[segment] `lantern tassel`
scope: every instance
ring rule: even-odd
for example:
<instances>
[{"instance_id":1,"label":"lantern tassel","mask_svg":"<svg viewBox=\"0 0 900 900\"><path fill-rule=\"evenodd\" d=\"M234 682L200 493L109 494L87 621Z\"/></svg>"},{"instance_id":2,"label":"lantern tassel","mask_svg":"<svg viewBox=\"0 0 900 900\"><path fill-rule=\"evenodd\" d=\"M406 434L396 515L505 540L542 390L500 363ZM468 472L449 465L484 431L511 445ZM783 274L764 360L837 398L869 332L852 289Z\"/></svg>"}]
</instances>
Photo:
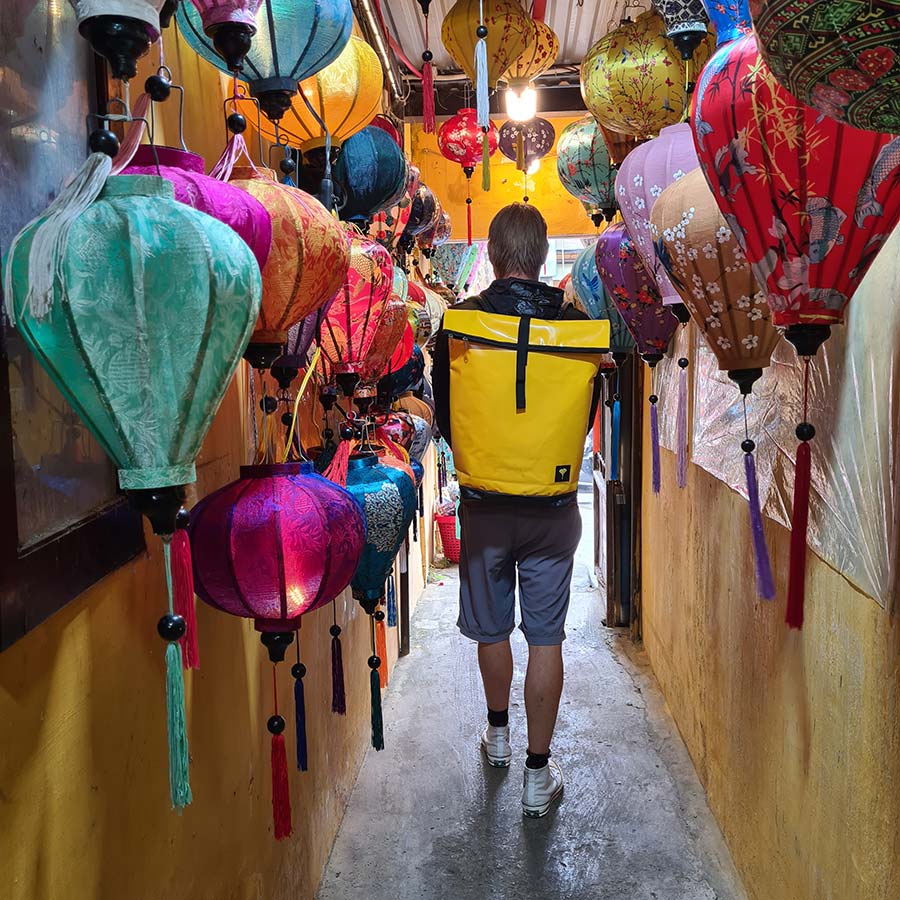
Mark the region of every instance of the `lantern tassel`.
<instances>
[{"instance_id":1,"label":"lantern tassel","mask_svg":"<svg viewBox=\"0 0 900 900\"><path fill-rule=\"evenodd\" d=\"M185 623L185 633L180 643L184 669L199 669L199 654L193 583L193 569L190 542L186 529L178 528L172 538L172 560L174 604L174 612L183 618Z\"/></svg>"},{"instance_id":2,"label":"lantern tassel","mask_svg":"<svg viewBox=\"0 0 900 900\"><path fill-rule=\"evenodd\" d=\"M340 638L340 628L335 624L332 629L331 655L332 659L332 712L339 715L346 715L346 708L345 689L342 656L342 648Z\"/></svg>"},{"instance_id":3,"label":"lantern tassel","mask_svg":"<svg viewBox=\"0 0 900 900\"><path fill-rule=\"evenodd\" d=\"M28 255L28 290L23 304L35 319L42 320L48 315L53 304L54 282L58 279L63 303L67 301L66 285L62 265L65 258L68 234L72 225L99 196L111 172L112 162L110 157L102 153L92 153L77 172L70 183L63 188L47 209L28 223L16 236L9 247L7 258L13 260L18 243L22 236L34 223L39 222L34 232ZM13 266L6 265L4 289L7 316L15 326L17 319L17 312L14 305Z\"/></svg>"},{"instance_id":4,"label":"lantern tassel","mask_svg":"<svg viewBox=\"0 0 900 900\"><path fill-rule=\"evenodd\" d=\"M384 750L383 723L380 679L379 670L373 669L370 672L371 712L371 735L373 748L377 751Z\"/></svg>"},{"instance_id":5,"label":"lantern tassel","mask_svg":"<svg viewBox=\"0 0 900 900\"><path fill-rule=\"evenodd\" d=\"M433 75L433 62L423 57L422 77L423 103L423 132L430 134L435 132L436 125L434 84ZM429 17L427 12L424 16L425 22L425 54L430 55Z\"/></svg>"},{"instance_id":6,"label":"lantern tassel","mask_svg":"<svg viewBox=\"0 0 900 900\"><path fill-rule=\"evenodd\" d=\"M165 659L166 673L167 732L168 740L170 797L173 808L179 811L192 802L192 794L189 781L189 759L181 652L177 642L171 641L167 643ZM164 556L168 596L169 614L173 613L173 597L171 559L171 550L169 541L164 541Z\"/></svg>"},{"instance_id":7,"label":"lantern tassel","mask_svg":"<svg viewBox=\"0 0 900 900\"><path fill-rule=\"evenodd\" d=\"M490 154L489 139L489 133L485 130L482 137L482 190L486 192L490 192L491 186Z\"/></svg>"},{"instance_id":8,"label":"lantern tassel","mask_svg":"<svg viewBox=\"0 0 900 900\"><path fill-rule=\"evenodd\" d=\"M677 412L676 421L677 465L677 486L682 489L686 487L687 473L687 366L680 368Z\"/></svg>"},{"instance_id":9,"label":"lantern tassel","mask_svg":"<svg viewBox=\"0 0 900 900\"><path fill-rule=\"evenodd\" d=\"M351 451L350 441L346 440L342 440L339 444L331 463L324 473L325 477L342 487L346 487L349 463L349 459Z\"/></svg>"},{"instance_id":10,"label":"lantern tassel","mask_svg":"<svg viewBox=\"0 0 900 900\"><path fill-rule=\"evenodd\" d=\"M472 210L471 197L467 201L467 243L470 248L473 242L472 239ZM7 297L12 297L11 293L7 292Z\"/></svg>"},{"instance_id":11,"label":"lantern tassel","mask_svg":"<svg viewBox=\"0 0 900 900\"><path fill-rule=\"evenodd\" d=\"M476 105L478 125L483 128L490 128L490 122L488 72L487 46L485 38L479 38L476 43L475 50L476 85ZM483 10L479 21L483 24Z\"/></svg>"},{"instance_id":12,"label":"lantern tassel","mask_svg":"<svg viewBox=\"0 0 900 900\"><path fill-rule=\"evenodd\" d=\"M744 459L749 508L754 549L757 590L758 596L765 600L773 600L775 596L775 591L769 555L764 533L759 496L754 454L748 451Z\"/></svg>"},{"instance_id":13,"label":"lantern tassel","mask_svg":"<svg viewBox=\"0 0 900 900\"><path fill-rule=\"evenodd\" d=\"M118 174L130 164L141 143L146 125L146 117L151 101L149 94L141 93L135 102L132 113L132 120L128 125L127 132L124 139L121 143L119 151L113 159L111 174Z\"/></svg>"},{"instance_id":14,"label":"lantern tassel","mask_svg":"<svg viewBox=\"0 0 900 900\"><path fill-rule=\"evenodd\" d=\"M654 494L659 494L661 485L660 468L660 447L658 414L657 403L652 403L650 410L651 446L652 476L652 489Z\"/></svg>"},{"instance_id":15,"label":"lantern tassel","mask_svg":"<svg viewBox=\"0 0 900 900\"><path fill-rule=\"evenodd\" d=\"M809 443L803 440L797 448L791 529L791 537L786 622L790 628L801 629L803 624L805 593L805 578L811 470L811 452Z\"/></svg>"},{"instance_id":16,"label":"lantern tassel","mask_svg":"<svg viewBox=\"0 0 900 900\"><path fill-rule=\"evenodd\" d=\"M611 457L610 472L612 481L619 481L619 476L620 433L621 423L621 405L620 400L616 399L613 406L611 434Z\"/></svg>"},{"instance_id":17,"label":"lantern tassel","mask_svg":"<svg viewBox=\"0 0 900 900\"><path fill-rule=\"evenodd\" d=\"M305 693L302 675L295 675L294 690L296 749L297 767L299 771L304 772L308 771L308 755L306 725ZM305 675L305 668L298 661L297 665Z\"/></svg>"},{"instance_id":18,"label":"lantern tassel","mask_svg":"<svg viewBox=\"0 0 900 900\"><path fill-rule=\"evenodd\" d=\"M384 616L375 621L376 655L382 660L378 670L380 688L385 688L388 684L388 676L387 653L386 630Z\"/></svg>"},{"instance_id":19,"label":"lantern tassel","mask_svg":"<svg viewBox=\"0 0 900 900\"><path fill-rule=\"evenodd\" d=\"M388 575L387 586L387 623L388 627L397 627L397 612L395 582L393 573Z\"/></svg>"},{"instance_id":20,"label":"lantern tassel","mask_svg":"<svg viewBox=\"0 0 900 900\"><path fill-rule=\"evenodd\" d=\"M284 840L292 834L291 810L286 749L284 734L272 734L271 741L272 799L274 834L276 840Z\"/></svg>"},{"instance_id":21,"label":"lantern tassel","mask_svg":"<svg viewBox=\"0 0 900 900\"><path fill-rule=\"evenodd\" d=\"M524 147L524 139L522 130L520 129L517 136L516 151L516 165L519 170L526 171Z\"/></svg>"},{"instance_id":22,"label":"lantern tassel","mask_svg":"<svg viewBox=\"0 0 900 900\"><path fill-rule=\"evenodd\" d=\"M210 171L210 176L224 182L229 181L235 166L242 156L246 156L249 166L256 171L256 167L251 158L243 134L235 134L229 140L223 153Z\"/></svg>"}]
</instances>

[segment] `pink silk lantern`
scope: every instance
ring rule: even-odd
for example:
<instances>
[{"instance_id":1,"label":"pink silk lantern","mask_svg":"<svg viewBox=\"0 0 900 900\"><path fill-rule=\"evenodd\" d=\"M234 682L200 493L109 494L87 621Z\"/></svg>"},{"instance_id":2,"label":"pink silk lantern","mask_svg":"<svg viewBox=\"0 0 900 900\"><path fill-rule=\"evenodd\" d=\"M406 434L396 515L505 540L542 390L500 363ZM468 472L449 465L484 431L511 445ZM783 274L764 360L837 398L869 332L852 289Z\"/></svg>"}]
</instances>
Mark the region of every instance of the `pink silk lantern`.
<instances>
[{"instance_id":1,"label":"pink silk lantern","mask_svg":"<svg viewBox=\"0 0 900 900\"><path fill-rule=\"evenodd\" d=\"M374 397L376 393L376 383L387 371L391 360L399 345L402 345L405 333L411 331L408 321L406 302L396 295L391 295L379 319L374 327L372 339L362 365L360 382L356 392L357 397ZM409 347L410 352L415 341L411 341Z\"/></svg>"},{"instance_id":2,"label":"pink silk lantern","mask_svg":"<svg viewBox=\"0 0 900 900\"><path fill-rule=\"evenodd\" d=\"M389 362L387 371L382 374L387 374L399 371L409 359L415 345L415 333L407 315L405 326L402 334L396 345Z\"/></svg>"},{"instance_id":3,"label":"pink silk lantern","mask_svg":"<svg viewBox=\"0 0 900 900\"><path fill-rule=\"evenodd\" d=\"M680 123L663 128L658 137L640 145L630 152L621 165L616 180L616 196L620 210L643 263L654 279L665 305L681 304L682 300L656 256L650 228L650 215L655 202L665 188L700 165L689 123Z\"/></svg>"},{"instance_id":4,"label":"pink silk lantern","mask_svg":"<svg viewBox=\"0 0 900 900\"><path fill-rule=\"evenodd\" d=\"M262 4L262 0L190 0L199 13L204 30L208 34L214 34L216 27L228 23L244 25L251 29L250 34L256 33L256 16L259 9Z\"/></svg>"},{"instance_id":5,"label":"pink silk lantern","mask_svg":"<svg viewBox=\"0 0 900 900\"><path fill-rule=\"evenodd\" d=\"M123 175L158 175L173 183L176 199L227 224L242 237L249 246L262 269L268 258L272 240L272 228L271 217L263 205L247 192L233 185L205 175L205 162L199 155L180 149L160 146L140 145L131 162L123 171Z\"/></svg>"}]
</instances>

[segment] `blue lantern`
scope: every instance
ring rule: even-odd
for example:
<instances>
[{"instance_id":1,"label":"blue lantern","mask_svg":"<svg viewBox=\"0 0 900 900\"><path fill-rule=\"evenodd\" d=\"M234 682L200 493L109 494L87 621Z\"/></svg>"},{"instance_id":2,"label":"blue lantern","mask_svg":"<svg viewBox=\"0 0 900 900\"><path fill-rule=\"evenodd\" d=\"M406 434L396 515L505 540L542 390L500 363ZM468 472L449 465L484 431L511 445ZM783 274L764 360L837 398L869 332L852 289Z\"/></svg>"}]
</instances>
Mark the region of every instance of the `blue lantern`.
<instances>
[{"instance_id":1,"label":"blue lantern","mask_svg":"<svg viewBox=\"0 0 900 900\"><path fill-rule=\"evenodd\" d=\"M751 32L753 27L747 0L703 0L703 4L716 31L717 47L735 40Z\"/></svg>"},{"instance_id":2,"label":"blue lantern","mask_svg":"<svg viewBox=\"0 0 900 900\"><path fill-rule=\"evenodd\" d=\"M290 106L292 97L298 92L298 82L312 76L335 60L349 41L353 20L351 0L330 0L326 3L316 0L263 0L255 18L256 31L249 49L241 48L243 78L248 82L251 96L256 97L264 114L273 121L279 121ZM220 51L204 31L201 15L192 3L182 3L176 15L179 29L189 46L210 63L231 75L236 69L236 56L223 46Z\"/></svg>"},{"instance_id":3,"label":"blue lantern","mask_svg":"<svg viewBox=\"0 0 900 900\"><path fill-rule=\"evenodd\" d=\"M591 245L580 254L572 268L572 282L576 295L590 318L597 320L608 320L610 324L610 347L615 359L618 354L626 354L634 350L634 341L603 285L597 268L595 246Z\"/></svg>"},{"instance_id":4,"label":"blue lantern","mask_svg":"<svg viewBox=\"0 0 900 900\"><path fill-rule=\"evenodd\" d=\"M417 389L421 383L424 373L425 365L423 353L419 346L415 345L407 362L399 369L390 375L390 388L392 397L399 397L403 394Z\"/></svg>"},{"instance_id":5,"label":"blue lantern","mask_svg":"<svg viewBox=\"0 0 900 900\"><path fill-rule=\"evenodd\" d=\"M345 202L339 214L344 221L362 224L369 222L375 215L396 205L405 193L408 176L408 166L400 148L387 132L375 126L368 126L344 142L334 172L335 178L344 188Z\"/></svg>"}]
</instances>

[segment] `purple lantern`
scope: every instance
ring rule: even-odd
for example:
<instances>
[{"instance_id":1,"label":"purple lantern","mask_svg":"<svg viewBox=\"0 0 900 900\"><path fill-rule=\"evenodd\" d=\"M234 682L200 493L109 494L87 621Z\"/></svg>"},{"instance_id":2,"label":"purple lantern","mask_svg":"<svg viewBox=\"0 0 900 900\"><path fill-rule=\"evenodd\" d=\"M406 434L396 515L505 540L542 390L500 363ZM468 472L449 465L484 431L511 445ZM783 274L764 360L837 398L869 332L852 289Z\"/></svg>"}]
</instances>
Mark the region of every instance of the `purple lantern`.
<instances>
[{"instance_id":1,"label":"purple lantern","mask_svg":"<svg viewBox=\"0 0 900 900\"><path fill-rule=\"evenodd\" d=\"M681 123L661 129L660 136L637 147L624 159L616 178L616 197L629 233L634 240L642 261L655 281L664 305L682 304L682 300L655 254L650 228L650 213L657 199L665 188L699 166L690 124Z\"/></svg>"},{"instance_id":2,"label":"purple lantern","mask_svg":"<svg viewBox=\"0 0 900 900\"><path fill-rule=\"evenodd\" d=\"M228 225L241 236L251 249L262 270L268 258L272 237L272 227L270 215L262 204L249 193L235 186L205 175L205 165L203 157L185 150L161 146L140 145L131 162L123 171L122 175L144 175L161 176L174 184L175 199Z\"/></svg>"},{"instance_id":3,"label":"purple lantern","mask_svg":"<svg viewBox=\"0 0 900 900\"><path fill-rule=\"evenodd\" d=\"M507 121L501 127L499 133L499 150L507 158L516 162L519 169L526 170L536 161L545 157L552 149L556 136L553 125L545 119L538 117L525 122Z\"/></svg>"},{"instance_id":4,"label":"purple lantern","mask_svg":"<svg viewBox=\"0 0 900 900\"><path fill-rule=\"evenodd\" d=\"M337 293L321 307L306 316L288 330L288 337L285 354L272 364L272 373L279 381L280 386L287 387L281 384L282 370L289 370L283 374L287 379L287 385L297 374L298 370L306 368L308 364L308 351L319 333L325 318L336 298Z\"/></svg>"}]
</instances>

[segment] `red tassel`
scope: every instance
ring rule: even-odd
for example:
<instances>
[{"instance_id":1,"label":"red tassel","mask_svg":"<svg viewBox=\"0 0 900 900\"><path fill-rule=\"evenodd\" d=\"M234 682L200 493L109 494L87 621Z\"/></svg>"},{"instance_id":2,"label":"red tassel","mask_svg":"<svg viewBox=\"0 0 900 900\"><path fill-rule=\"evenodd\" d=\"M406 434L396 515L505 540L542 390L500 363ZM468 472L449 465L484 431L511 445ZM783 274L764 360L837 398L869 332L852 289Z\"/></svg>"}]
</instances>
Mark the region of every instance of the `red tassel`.
<instances>
[{"instance_id":1,"label":"red tassel","mask_svg":"<svg viewBox=\"0 0 900 900\"><path fill-rule=\"evenodd\" d=\"M291 812L286 749L284 734L272 734L271 743L272 794L274 834L277 840L282 840L290 836L292 832Z\"/></svg>"},{"instance_id":2,"label":"red tassel","mask_svg":"<svg viewBox=\"0 0 900 900\"><path fill-rule=\"evenodd\" d=\"M422 73L423 107L423 129L425 133L434 133L436 128L435 105L433 74L433 62L427 62L423 64Z\"/></svg>"},{"instance_id":3,"label":"red tassel","mask_svg":"<svg viewBox=\"0 0 900 900\"><path fill-rule=\"evenodd\" d=\"M804 615L805 586L808 520L811 474L811 450L808 442L801 442L797 448L793 505L786 621L789 627L798 629L802 628Z\"/></svg>"},{"instance_id":4,"label":"red tassel","mask_svg":"<svg viewBox=\"0 0 900 900\"><path fill-rule=\"evenodd\" d=\"M331 463L325 472L325 477L342 487L346 487L350 453L351 453L350 441L342 440L339 444Z\"/></svg>"},{"instance_id":5,"label":"red tassel","mask_svg":"<svg viewBox=\"0 0 900 900\"><path fill-rule=\"evenodd\" d=\"M181 616L184 620L186 628L184 637L180 640L183 667L187 669L199 669L199 655L195 609L192 561L189 537L186 530L180 528L175 531L171 543L173 587L173 604L175 614Z\"/></svg>"},{"instance_id":6,"label":"red tassel","mask_svg":"<svg viewBox=\"0 0 900 900\"><path fill-rule=\"evenodd\" d=\"M388 671L386 636L386 628L384 619L376 620L375 637L376 635L376 654L381 660L381 664L378 670L380 687L383 689L388 685Z\"/></svg>"}]
</instances>

